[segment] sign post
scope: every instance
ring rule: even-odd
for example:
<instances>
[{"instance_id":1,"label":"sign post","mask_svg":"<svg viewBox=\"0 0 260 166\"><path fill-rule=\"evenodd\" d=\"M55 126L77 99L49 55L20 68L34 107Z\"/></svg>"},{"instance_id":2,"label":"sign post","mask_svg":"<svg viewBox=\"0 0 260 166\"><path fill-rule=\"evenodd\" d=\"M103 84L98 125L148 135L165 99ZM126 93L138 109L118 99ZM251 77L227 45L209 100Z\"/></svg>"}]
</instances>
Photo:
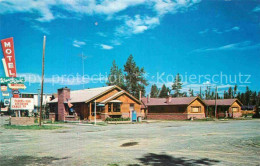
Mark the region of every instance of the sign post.
<instances>
[{"instance_id":1,"label":"sign post","mask_svg":"<svg viewBox=\"0 0 260 166\"><path fill-rule=\"evenodd\" d=\"M43 49L42 64L42 76L41 91L41 97L40 110L39 125L40 126L41 126L42 112L42 107L43 95L43 91L44 77L44 62L45 54L45 50L46 36L44 36L43 43Z\"/></svg>"}]
</instances>

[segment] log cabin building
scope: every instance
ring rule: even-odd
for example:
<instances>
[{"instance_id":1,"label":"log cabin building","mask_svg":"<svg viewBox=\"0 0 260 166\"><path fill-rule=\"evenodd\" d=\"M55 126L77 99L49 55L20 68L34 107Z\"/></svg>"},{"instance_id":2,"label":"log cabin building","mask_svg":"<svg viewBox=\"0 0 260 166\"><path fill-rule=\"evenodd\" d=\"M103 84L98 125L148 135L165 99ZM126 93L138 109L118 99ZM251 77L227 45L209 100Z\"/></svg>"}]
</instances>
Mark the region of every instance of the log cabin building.
<instances>
[{"instance_id":1,"label":"log cabin building","mask_svg":"<svg viewBox=\"0 0 260 166\"><path fill-rule=\"evenodd\" d=\"M237 118L242 116L242 112L241 107L243 104L237 99L218 99L216 100L217 110L217 118L222 118L226 117L233 118ZM207 106L207 116L211 117L215 116L215 100L204 100Z\"/></svg>"},{"instance_id":2,"label":"log cabin building","mask_svg":"<svg viewBox=\"0 0 260 166\"><path fill-rule=\"evenodd\" d=\"M205 109L206 105L203 101L203 100L198 97L182 97L174 98L170 97L166 98L151 98L147 97L149 98L142 98L142 110L147 110L146 115L147 119L166 120L183 120L192 118L201 119L205 118Z\"/></svg>"},{"instance_id":3,"label":"log cabin building","mask_svg":"<svg viewBox=\"0 0 260 166\"><path fill-rule=\"evenodd\" d=\"M94 111L96 107L96 119L100 120L104 120L108 117L113 117L117 118L121 117L126 118L131 118L132 111L136 111L137 117L139 116L144 117L144 113L141 112L141 101L137 99L133 96L124 90L123 90L117 86L108 86L104 87L72 91L68 88L64 88L58 89L58 93L57 98L49 102L50 110L49 118L51 119L53 118L58 121L73 121L78 119L91 121L94 120Z\"/></svg>"}]
</instances>

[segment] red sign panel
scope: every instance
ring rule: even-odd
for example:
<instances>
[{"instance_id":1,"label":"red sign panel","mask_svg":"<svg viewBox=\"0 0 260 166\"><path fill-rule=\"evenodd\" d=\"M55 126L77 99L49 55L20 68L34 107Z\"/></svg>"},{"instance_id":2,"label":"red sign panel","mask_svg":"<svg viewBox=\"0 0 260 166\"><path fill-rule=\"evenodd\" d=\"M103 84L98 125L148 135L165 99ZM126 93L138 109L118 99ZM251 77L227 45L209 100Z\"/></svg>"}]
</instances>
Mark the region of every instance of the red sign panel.
<instances>
[{"instance_id":1,"label":"red sign panel","mask_svg":"<svg viewBox=\"0 0 260 166\"><path fill-rule=\"evenodd\" d=\"M16 77L16 67L15 60L14 45L13 38L9 38L1 40L2 47L4 56L5 57L6 65L9 77Z\"/></svg>"}]
</instances>

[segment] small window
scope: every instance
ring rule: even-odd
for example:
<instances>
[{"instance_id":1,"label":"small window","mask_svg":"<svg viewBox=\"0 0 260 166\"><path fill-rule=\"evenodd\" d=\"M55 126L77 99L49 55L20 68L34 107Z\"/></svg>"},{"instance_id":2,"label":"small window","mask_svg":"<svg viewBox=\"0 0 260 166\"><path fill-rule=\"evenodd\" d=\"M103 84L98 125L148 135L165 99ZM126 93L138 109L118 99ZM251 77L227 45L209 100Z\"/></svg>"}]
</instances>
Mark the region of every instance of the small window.
<instances>
[{"instance_id":1,"label":"small window","mask_svg":"<svg viewBox=\"0 0 260 166\"><path fill-rule=\"evenodd\" d=\"M238 107L232 107L232 112L238 112Z\"/></svg>"},{"instance_id":2,"label":"small window","mask_svg":"<svg viewBox=\"0 0 260 166\"><path fill-rule=\"evenodd\" d=\"M113 112L120 112L121 111L120 104L116 103L114 103L113 106Z\"/></svg>"},{"instance_id":3,"label":"small window","mask_svg":"<svg viewBox=\"0 0 260 166\"><path fill-rule=\"evenodd\" d=\"M195 113L199 113L200 111L200 107L191 107L191 112Z\"/></svg>"}]
</instances>

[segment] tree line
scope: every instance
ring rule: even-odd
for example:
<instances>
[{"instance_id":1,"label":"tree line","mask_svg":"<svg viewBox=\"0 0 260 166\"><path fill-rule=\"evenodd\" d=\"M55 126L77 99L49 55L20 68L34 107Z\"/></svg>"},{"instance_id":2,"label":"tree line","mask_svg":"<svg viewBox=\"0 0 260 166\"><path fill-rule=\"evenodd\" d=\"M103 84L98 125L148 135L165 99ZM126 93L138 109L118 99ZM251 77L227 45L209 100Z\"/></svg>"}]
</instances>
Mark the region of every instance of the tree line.
<instances>
[{"instance_id":1,"label":"tree line","mask_svg":"<svg viewBox=\"0 0 260 166\"><path fill-rule=\"evenodd\" d=\"M240 92L236 84L232 89L231 85L226 92L225 90L221 97L216 91L215 87L207 86L205 90L201 89L195 94L193 89L190 88L187 93L182 91L182 87L183 83L182 84L181 78L178 73L175 77L174 81L170 88L163 84L160 89L156 84L151 85L150 97L155 98L164 98L170 95L173 97L191 97L198 96L203 99L215 99L217 96L217 99L228 99L237 98L245 105L254 105L259 106L260 92L250 90L247 86L245 92ZM131 94L138 99L140 90L143 96L146 94L145 87L148 86L148 82L145 77L146 72L143 67L138 67L132 55L130 55L127 60L125 64L123 69L119 68L114 60L112 64L108 78L107 85L116 85L127 91Z\"/></svg>"}]
</instances>

